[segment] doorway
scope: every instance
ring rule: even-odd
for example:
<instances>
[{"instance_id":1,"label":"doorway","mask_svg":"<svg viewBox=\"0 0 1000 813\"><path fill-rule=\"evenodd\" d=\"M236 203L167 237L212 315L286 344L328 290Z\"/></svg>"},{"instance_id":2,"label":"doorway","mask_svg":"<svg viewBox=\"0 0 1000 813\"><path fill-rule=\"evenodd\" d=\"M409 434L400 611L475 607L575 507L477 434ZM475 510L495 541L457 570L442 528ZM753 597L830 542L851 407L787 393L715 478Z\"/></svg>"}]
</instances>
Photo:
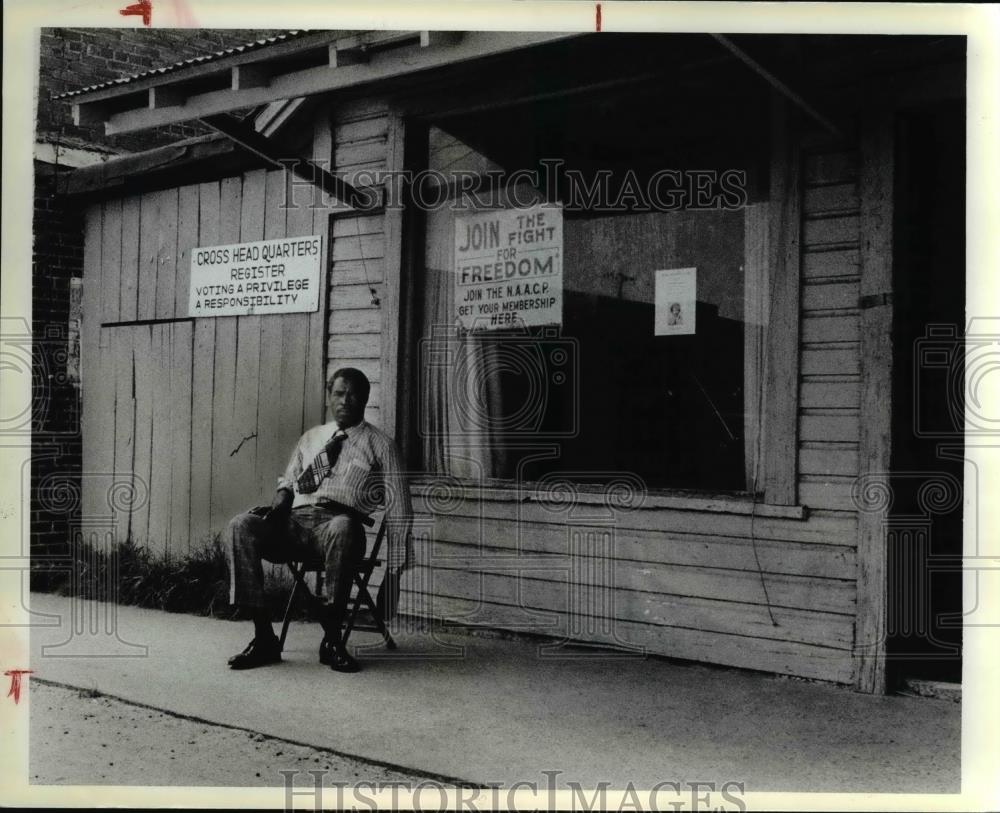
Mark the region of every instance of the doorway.
<instances>
[{"instance_id":1,"label":"doorway","mask_svg":"<svg viewBox=\"0 0 1000 813\"><path fill-rule=\"evenodd\" d=\"M965 102L961 100L903 112L897 118L894 236L894 277L892 479L894 499L889 520L889 556L887 670L890 688L912 678L961 683L962 613L962 505L964 441L963 365L965 309Z\"/></svg>"}]
</instances>

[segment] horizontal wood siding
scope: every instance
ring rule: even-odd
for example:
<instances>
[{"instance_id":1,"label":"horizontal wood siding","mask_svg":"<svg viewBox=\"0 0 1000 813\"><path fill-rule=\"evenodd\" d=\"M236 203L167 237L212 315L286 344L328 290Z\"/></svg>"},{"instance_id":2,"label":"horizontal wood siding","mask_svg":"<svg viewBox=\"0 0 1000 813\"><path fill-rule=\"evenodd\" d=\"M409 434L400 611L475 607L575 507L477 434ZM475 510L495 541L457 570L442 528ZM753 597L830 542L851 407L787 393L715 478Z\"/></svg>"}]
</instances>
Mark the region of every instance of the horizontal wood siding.
<instances>
[{"instance_id":1,"label":"horizontal wood siding","mask_svg":"<svg viewBox=\"0 0 1000 813\"><path fill-rule=\"evenodd\" d=\"M175 550L217 532L231 515L267 498L295 440L304 429L324 419L323 380L337 366L358 366L373 382L368 418L379 424L384 389L385 287L399 261L383 217L310 208L319 195L303 195L299 206L280 208L288 180L276 172L255 171L247 175L98 204L88 212L84 291L89 313L101 316L84 324L84 362L108 385L85 401L85 467L135 488L136 499L109 514L117 536ZM854 682L858 519L850 495L859 464L859 355L860 340L857 157L849 151L812 149L802 163L799 389L796 493L808 510L805 518L685 509L609 509L601 505L550 506L531 500L462 496L441 503L415 488L415 566L403 577L403 613L519 630L696 660L846 683ZM268 237L320 233L329 238L324 301L316 314L208 319L159 325L98 326L100 322L183 316L192 247ZM333 160L336 171L350 175L384 168L392 129L384 106L334 110L331 126L317 118L313 158ZM86 510L98 514L108 500L95 479L83 482Z\"/></svg>"},{"instance_id":2,"label":"horizontal wood siding","mask_svg":"<svg viewBox=\"0 0 1000 813\"><path fill-rule=\"evenodd\" d=\"M803 229L801 367L799 430L799 500L811 508L852 513L851 486L858 473L859 412L860 400L859 220L858 155L854 150L814 148L806 154Z\"/></svg>"},{"instance_id":3,"label":"horizontal wood siding","mask_svg":"<svg viewBox=\"0 0 1000 813\"><path fill-rule=\"evenodd\" d=\"M689 531L660 530L650 527L643 528L615 527L615 560L642 565L653 564L716 568L757 573L757 563L768 572L786 575L849 580L855 576L854 549L842 545L801 542L757 536L754 542L742 536L704 532L696 522ZM566 555L569 551L568 530L578 526L565 521L544 521L522 518L517 526L504 519L455 513L436 516L436 520L445 534L441 540L434 539L429 551L437 558L480 556L493 557L520 555L529 550L544 555ZM457 539L462 541L454 544L448 539ZM622 523L630 519L622 515Z\"/></svg>"},{"instance_id":4,"label":"horizontal wood siding","mask_svg":"<svg viewBox=\"0 0 1000 813\"><path fill-rule=\"evenodd\" d=\"M383 286L386 244L385 215L344 215L332 219L330 229L332 260L330 277L327 350L327 376L339 367L356 367L367 375L373 385L365 418L377 426L381 424L383 299ZM382 105L366 106L334 110L333 139L333 161L336 171L346 178L371 183L373 178L356 178L357 173L374 173L386 168L388 113Z\"/></svg>"},{"instance_id":5,"label":"horizontal wood siding","mask_svg":"<svg viewBox=\"0 0 1000 813\"><path fill-rule=\"evenodd\" d=\"M849 514L821 510L806 521L646 509L617 512L604 521L577 519L570 512L518 501L452 501L445 512L429 498L417 496L417 566L404 581L403 610L471 625L497 626L726 664L850 683L853 679L852 646L855 605L855 518Z\"/></svg>"},{"instance_id":6,"label":"horizontal wood siding","mask_svg":"<svg viewBox=\"0 0 1000 813\"><path fill-rule=\"evenodd\" d=\"M276 478L284 469L292 445L304 429L321 417L325 305L316 314L186 319L191 255L195 247L322 232L329 212L303 205L287 209L283 207L286 178L282 172L257 170L238 177L106 201L88 210L84 281L84 358L86 365L84 471L96 473L83 479L84 514L91 518L105 517L117 540L130 538L156 552L182 553L218 532L231 515L271 498ZM139 319L167 320L150 324L133 324Z\"/></svg>"},{"instance_id":7,"label":"horizontal wood siding","mask_svg":"<svg viewBox=\"0 0 1000 813\"><path fill-rule=\"evenodd\" d=\"M803 156L801 224L798 435L796 493L809 510L805 519L646 508L608 512L601 506L552 507L526 500L462 496L443 501L417 495L416 566L404 581L403 611L473 625L494 626L655 652L680 657L847 683L856 679L855 641L858 519L852 501L852 487L858 471L860 338L857 156L850 151L812 149ZM352 335L330 336L330 349L354 358L363 355L364 345ZM358 279L344 280L345 297L361 295L346 290Z\"/></svg>"}]
</instances>

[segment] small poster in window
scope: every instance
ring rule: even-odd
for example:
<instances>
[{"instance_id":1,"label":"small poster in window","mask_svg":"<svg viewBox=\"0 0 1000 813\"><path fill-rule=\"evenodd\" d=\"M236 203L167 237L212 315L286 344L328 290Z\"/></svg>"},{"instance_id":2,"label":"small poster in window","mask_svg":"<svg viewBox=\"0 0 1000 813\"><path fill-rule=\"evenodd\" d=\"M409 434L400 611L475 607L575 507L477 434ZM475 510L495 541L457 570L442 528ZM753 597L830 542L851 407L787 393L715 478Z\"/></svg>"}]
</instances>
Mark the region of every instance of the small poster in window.
<instances>
[{"instance_id":1,"label":"small poster in window","mask_svg":"<svg viewBox=\"0 0 1000 813\"><path fill-rule=\"evenodd\" d=\"M696 268L677 269L659 270L655 271L655 302L654 335L673 335L696 334Z\"/></svg>"}]
</instances>

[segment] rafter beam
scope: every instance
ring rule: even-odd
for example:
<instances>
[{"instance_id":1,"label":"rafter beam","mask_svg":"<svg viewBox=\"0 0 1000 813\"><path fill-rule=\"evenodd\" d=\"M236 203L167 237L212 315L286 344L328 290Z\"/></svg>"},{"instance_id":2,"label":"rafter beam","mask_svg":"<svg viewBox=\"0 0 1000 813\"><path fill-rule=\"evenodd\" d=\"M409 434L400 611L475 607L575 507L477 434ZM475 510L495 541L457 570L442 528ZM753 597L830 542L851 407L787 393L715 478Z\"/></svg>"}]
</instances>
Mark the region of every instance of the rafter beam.
<instances>
[{"instance_id":1,"label":"rafter beam","mask_svg":"<svg viewBox=\"0 0 1000 813\"><path fill-rule=\"evenodd\" d=\"M304 158L290 160L288 156L280 154L271 141L243 122L227 113L201 117L201 122L227 137L245 149L257 155L275 166L292 172L302 179L318 186L325 192L353 209L361 211L377 208L381 205L381 195L375 190L363 191L332 174L317 164Z\"/></svg>"},{"instance_id":2,"label":"rafter beam","mask_svg":"<svg viewBox=\"0 0 1000 813\"><path fill-rule=\"evenodd\" d=\"M725 36L717 34L709 35L770 84L780 93L792 102L839 139L844 139L844 133L832 120L819 111L774 74L769 71L742 49Z\"/></svg>"},{"instance_id":3,"label":"rafter beam","mask_svg":"<svg viewBox=\"0 0 1000 813\"><path fill-rule=\"evenodd\" d=\"M336 66L331 66L329 57L321 65L282 72L282 61L273 58L287 54L287 49L273 52L260 49L245 55L240 67L250 63L261 66L275 71L265 86L246 87L240 80L238 89L227 88L197 92L189 85L190 94L182 105L149 109L144 93L139 95L143 102L129 108L116 101L138 89L128 85L112 90L96 91L73 98L80 121L104 122L106 134L110 135L174 124L290 98L315 95L388 79L579 36L579 32L509 32L481 31L464 33L449 44L441 42L435 47L421 47L418 32L400 33L395 41L372 40L362 35L336 40L331 57ZM137 80L136 84L144 88L170 86L182 88L191 78L207 76L206 66L196 65L157 78ZM234 68L230 61L220 60L225 65L212 65L215 74ZM345 65L343 61L355 59L347 54L367 54L368 60ZM107 104L112 97L116 100L114 108ZM306 40L314 49L315 40Z\"/></svg>"},{"instance_id":4,"label":"rafter beam","mask_svg":"<svg viewBox=\"0 0 1000 813\"><path fill-rule=\"evenodd\" d=\"M151 73L127 82L82 93L69 100L75 103L87 104L104 99L115 99L129 92L134 92L173 82L201 79L227 72L234 66L260 62L264 58L271 60L292 56L308 50L324 46L331 38L331 32L318 32L309 35L267 45L266 48L255 48L197 62L163 74Z\"/></svg>"},{"instance_id":5,"label":"rafter beam","mask_svg":"<svg viewBox=\"0 0 1000 813\"><path fill-rule=\"evenodd\" d=\"M462 31L420 31L420 46L423 48L444 45L451 45L458 42L462 36Z\"/></svg>"},{"instance_id":6,"label":"rafter beam","mask_svg":"<svg viewBox=\"0 0 1000 813\"><path fill-rule=\"evenodd\" d=\"M271 83L272 71L268 65L259 63L253 63L245 65L234 66L231 70L231 89L235 91L258 88L265 88Z\"/></svg>"},{"instance_id":7,"label":"rafter beam","mask_svg":"<svg viewBox=\"0 0 1000 813\"><path fill-rule=\"evenodd\" d=\"M148 106L150 110L157 110L167 108L176 108L184 105L187 99L187 94L180 88L176 86L164 85L165 86L153 87L148 90Z\"/></svg>"},{"instance_id":8,"label":"rafter beam","mask_svg":"<svg viewBox=\"0 0 1000 813\"><path fill-rule=\"evenodd\" d=\"M109 114L106 104L97 102L87 105L74 105L72 109L72 118L75 127L83 127L106 124Z\"/></svg>"},{"instance_id":9,"label":"rafter beam","mask_svg":"<svg viewBox=\"0 0 1000 813\"><path fill-rule=\"evenodd\" d=\"M368 48L362 45L353 47L344 47L340 46L336 43L331 43L328 50L328 61L331 68L343 67L368 63L370 58L370 53Z\"/></svg>"}]
</instances>

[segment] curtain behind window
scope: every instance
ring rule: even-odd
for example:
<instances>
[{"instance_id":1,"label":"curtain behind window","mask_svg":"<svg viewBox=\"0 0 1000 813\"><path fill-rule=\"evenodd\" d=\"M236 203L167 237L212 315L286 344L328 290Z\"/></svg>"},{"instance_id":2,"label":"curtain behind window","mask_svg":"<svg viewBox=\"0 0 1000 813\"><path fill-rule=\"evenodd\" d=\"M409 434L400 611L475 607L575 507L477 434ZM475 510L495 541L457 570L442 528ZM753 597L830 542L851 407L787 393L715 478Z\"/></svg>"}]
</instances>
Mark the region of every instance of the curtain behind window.
<instances>
[{"instance_id":1,"label":"curtain behind window","mask_svg":"<svg viewBox=\"0 0 1000 813\"><path fill-rule=\"evenodd\" d=\"M427 212L425 254L425 298L420 402L423 438L423 459L428 471L477 480L512 477L508 413L512 398L505 398L504 377L524 372L510 367L515 360L504 345L505 337L497 332L475 332L461 329L453 320L455 288L453 278L455 229L459 218L492 208L511 208L511 199L499 192L476 196L477 205L472 209L472 195L462 198L468 206L461 210L454 208L455 198L449 198L449 205ZM518 186L513 197L519 203L542 198L537 191L527 186Z\"/></svg>"}]
</instances>

